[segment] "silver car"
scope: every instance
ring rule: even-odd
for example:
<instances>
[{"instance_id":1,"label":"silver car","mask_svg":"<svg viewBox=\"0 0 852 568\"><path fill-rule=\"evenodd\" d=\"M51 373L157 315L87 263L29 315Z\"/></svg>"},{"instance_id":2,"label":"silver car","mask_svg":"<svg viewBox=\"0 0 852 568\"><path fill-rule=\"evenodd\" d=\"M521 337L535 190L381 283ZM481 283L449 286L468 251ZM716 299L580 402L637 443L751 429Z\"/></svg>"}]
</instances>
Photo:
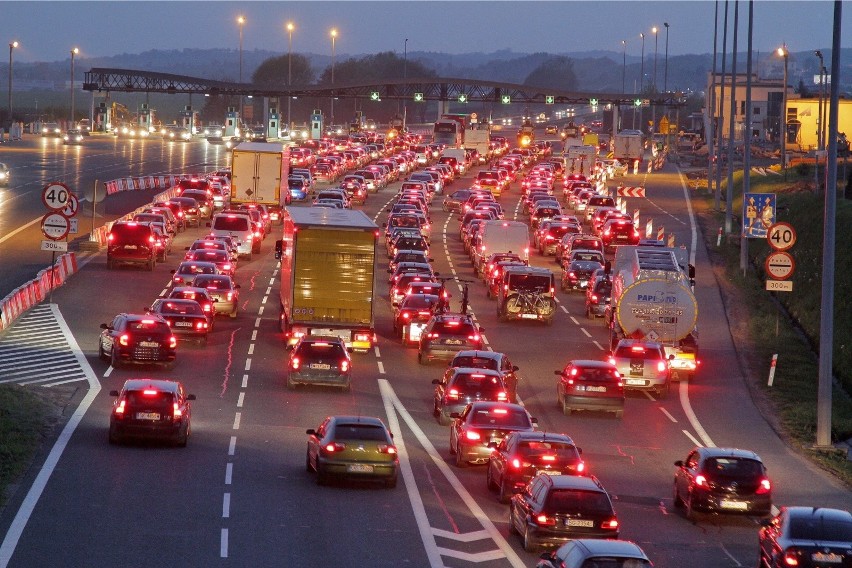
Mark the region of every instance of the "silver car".
<instances>
[{"instance_id":1,"label":"silver car","mask_svg":"<svg viewBox=\"0 0 852 568\"><path fill-rule=\"evenodd\" d=\"M660 343L633 339L622 339L616 346L608 361L615 365L623 380L625 390L632 389L639 390L656 391L660 397L667 398L670 388L671 372L669 359L666 355L665 349Z\"/></svg>"}]
</instances>

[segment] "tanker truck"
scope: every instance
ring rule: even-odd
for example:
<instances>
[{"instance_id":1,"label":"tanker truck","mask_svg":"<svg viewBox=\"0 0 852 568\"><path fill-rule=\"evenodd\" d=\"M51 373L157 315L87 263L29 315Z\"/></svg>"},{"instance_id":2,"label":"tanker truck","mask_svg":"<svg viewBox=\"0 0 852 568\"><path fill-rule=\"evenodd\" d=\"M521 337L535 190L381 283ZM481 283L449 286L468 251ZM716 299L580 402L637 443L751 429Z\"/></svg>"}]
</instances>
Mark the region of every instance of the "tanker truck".
<instances>
[{"instance_id":1,"label":"tanker truck","mask_svg":"<svg viewBox=\"0 0 852 568\"><path fill-rule=\"evenodd\" d=\"M614 349L621 339L636 339L657 342L663 345L670 359L671 379L693 379L699 365L697 320L698 316L697 301L693 293L694 279L694 267L688 263L687 249L651 246L619 246L609 272L612 283L611 303L605 310L605 321L610 331L610 348Z\"/></svg>"}]
</instances>

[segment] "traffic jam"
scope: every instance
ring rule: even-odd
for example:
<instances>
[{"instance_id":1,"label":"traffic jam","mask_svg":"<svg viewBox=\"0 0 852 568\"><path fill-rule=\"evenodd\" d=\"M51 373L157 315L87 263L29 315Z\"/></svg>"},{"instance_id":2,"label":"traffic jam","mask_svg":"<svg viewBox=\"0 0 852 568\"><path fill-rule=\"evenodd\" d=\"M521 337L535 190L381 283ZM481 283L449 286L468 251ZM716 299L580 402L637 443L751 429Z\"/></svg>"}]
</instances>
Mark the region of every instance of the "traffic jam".
<instances>
[{"instance_id":1,"label":"traffic jam","mask_svg":"<svg viewBox=\"0 0 852 568\"><path fill-rule=\"evenodd\" d=\"M108 233L107 268L152 270L159 262L172 265L170 286L143 310L118 314L102 326L97 353L113 367L174 368L183 349L206 349L208 337L224 318L242 318L240 264L273 249L280 268L278 328L286 349L282 386L321 396L327 389L352 390L354 368L377 347L393 343L435 374L423 393L435 422L447 431L443 458L456 467L481 470L483 487L504 507L508 530L538 566L652 566L651 559L634 543L618 540L622 527L603 471L583 457L582 444L568 433L543 430L524 404L522 374L510 355L489 342L471 306L474 293L488 302L500 326L548 328L565 315L562 303L570 296L582 299L582 316L609 334L598 359L554 360L552 402L565 416L594 413L621 420L627 395L634 393L666 399L679 381L693 381L700 374L694 268L685 249L644 237L606 187L613 165L569 138L558 153L555 142L535 140L527 134L514 148L510 139L492 134L468 147L464 140L445 138L450 128L437 122L433 138L396 131L384 135L371 132L304 142L297 146L247 142L233 147L231 167L181 178L177 197L153 203L130 220L114 223ZM773 484L758 454L744 449L696 447L674 465L673 503L689 521L708 513L770 517ZM385 417L341 415L321 417L306 432L306 468L318 485L373 481L393 489L401 478L400 453ZM184 447L192 437L192 393L164 373L163 378L131 379L110 393L115 399L109 419L109 443L156 437ZM264 160L273 160L283 173L278 186L241 193L243 168L258 169ZM471 267L456 260L450 273L435 269L435 256L449 242L462 248ZM804 545L783 550L783 566L810 566L811 551ZM779 540L779 517L760 531L761 559L769 560L770 540ZM378 322L375 306L385 279L391 322ZM847 566L852 553L826 545L823 555ZM363 205L379 198L384 204L375 217L366 216ZM599 564L566 563L568 558L607 558ZM470 125L455 115L459 136ZM441 227L433 214L439 210L449 218Z\"/></svg>"}]
</instances>

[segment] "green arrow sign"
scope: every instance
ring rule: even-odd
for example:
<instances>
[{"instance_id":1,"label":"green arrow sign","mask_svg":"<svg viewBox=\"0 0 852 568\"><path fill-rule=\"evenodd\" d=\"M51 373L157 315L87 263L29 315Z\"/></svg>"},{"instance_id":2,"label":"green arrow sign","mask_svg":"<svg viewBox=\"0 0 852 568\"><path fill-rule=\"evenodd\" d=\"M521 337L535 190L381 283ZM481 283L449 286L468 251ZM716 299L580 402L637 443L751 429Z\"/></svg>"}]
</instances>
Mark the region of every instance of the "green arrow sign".
<instances>
[{"instance_id":1,"label":"green arrow sign","mask_svg":"<svg viewBox=\"0 0 852 568\"><path fill-rule=\"evenodd\" d=\"M424 98L424 94L422 93L416 92L418 93L414 93L414 101L417 102L423 102Z\"/></svg>"},{"instance_id":2,"label":"green arrow sign","mask_svg":"<svg viewBox=\"0 0 852 568\"><path fill-rule=\"evenodd\" d=\"M590 106L598 106L598 99L594 98L590 99Z\"/></svg>"},{"instance_id":3,"label":"green arrow sign","mask_svg":"<svg viewBox=\"0 0 852 568\"><path fill-rule=\"evenodd\" d=\"M458 95L458 102L461 103L466 103L468 102L468 98L466 94L462 94Z\"/></svg>"},{"instance_id":4,"label":"green arrow sign","mask_svg":"<svg viewBox=\"0 0 852 568\"><path fill-rule=\"evenodd\" d=\"M642 101L640 99L636 99L634 102L634 106L638 106L637 107L642 105Z\"/></svg>"},{"instance_id":5,"label":"green arrow sign","mask_svg":"<svg viewBox=\"0 0 852 568\"><path fill-rule=\"evenodd\" d=\"M374 91L370 93L370 99L373 101L379 101L380 99L380 93L376 91Z\"/></svg>"},{"instance_id":6,"label":"green arrow sign","mask_svg":"<svg viewBox=\"0 0 852 568\"><path fill-rule=\"evenodd\" d=\"M545 104L551 105L555 103L555 97L551 95L547 95L545 98Z\"/></svg>"},{"instance_id":7,"label":"green arrow sign","mask_svg":"<svg viewBox=\"0 0 852 568\"><path fill-rule=\"evenodd\" d=\"M501 99L502 104L510 104L511 102L511 97L508 95L503 95L502 94Z\"/></svg>"}]
</instances>

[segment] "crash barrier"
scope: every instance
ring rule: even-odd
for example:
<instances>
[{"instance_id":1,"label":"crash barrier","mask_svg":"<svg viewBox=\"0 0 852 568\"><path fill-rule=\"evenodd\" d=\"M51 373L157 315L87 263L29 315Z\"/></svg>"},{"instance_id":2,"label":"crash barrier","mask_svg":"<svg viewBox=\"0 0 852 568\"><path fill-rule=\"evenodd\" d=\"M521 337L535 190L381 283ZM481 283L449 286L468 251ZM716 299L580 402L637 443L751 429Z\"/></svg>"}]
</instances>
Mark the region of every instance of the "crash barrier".
<instances>
[{"instance_id":1,"label":"crash barrier","mask_svg":"<svg viewBox=\"0 0 852 568\"><path fill-rule=\"evenodd\" d=\"M77 272L78 268L76 253L70 252L61 255L51 266L40 271L35 279L29 281L11 292L0 301L0 331L8 328L22 314L48 297L51 290L59 287L73 274Z\"/></svg>"},{"instance_id":2,"label":"crash barrier","mask_svg":"<svg viewBox=\"0 0 852 568\"><path fill-rule=\"evenodd\" d=\"M183 177L179 175L169 175L165 176L148 176L121 178L108 181L104 183L107 195L111 195L123 191L133 191L155 189L165 189L174 186Z\"/></svg>"},{"instance_id":3,"label":"crash barrier","mask_svg":"<svg viewBox=\"0 0 852 568\"><path fill-rule=\"evenodd\" d=\"M89 241L97 243L99 247L106 246L109 232L114 222L119 221L130 221L138 213L142 212L151 205L145 205L129 213L118 219L95 228L90 232ZM169 186L167 190L154 196L152 203L158 201L167 201L173 197L178 196L178 191L176 187ZM179 180L183 176L160 176L169 179L173 178ZM147 179L145 178L133 178L136 179ZM120 180L112 180L115 181L122 181Z\"/></svg>"},{"instance_id":4,"label":"crash barrier","mask_svg":"<svg viewBox=\"0 0 852 568\"><path fill-rule=\"evenodd\" d=\"M667 152L662 152L656 156L653 162L653 170L661 170L665 164L667 157ZM650 173L650 167L649 170Z\"/></svg>"}]
</instances>

